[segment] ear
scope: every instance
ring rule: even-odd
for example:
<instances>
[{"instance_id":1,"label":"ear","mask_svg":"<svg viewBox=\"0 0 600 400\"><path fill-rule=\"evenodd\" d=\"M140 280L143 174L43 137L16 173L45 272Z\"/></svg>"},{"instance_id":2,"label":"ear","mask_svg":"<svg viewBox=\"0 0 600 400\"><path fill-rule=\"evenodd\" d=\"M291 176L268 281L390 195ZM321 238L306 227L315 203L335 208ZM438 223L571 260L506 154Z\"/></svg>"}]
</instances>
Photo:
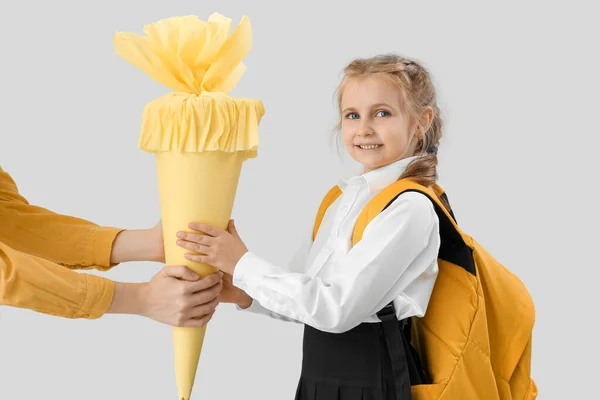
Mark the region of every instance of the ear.
<instances>
[{"instance_id":1,"label":"ear","mask_svg":"<svg viewBox=\"0 0 600 400\"><path fill-rule=\"evenodd\" d=\"M428 130L432 123L435 115L434 111L432 107L428 106L423 111L420 116L418 123L421 129L419 129L418 134L420 135L424 135L424 133ZM424 137L420 136L421 140Z\"/></svg>"}]
</instances>

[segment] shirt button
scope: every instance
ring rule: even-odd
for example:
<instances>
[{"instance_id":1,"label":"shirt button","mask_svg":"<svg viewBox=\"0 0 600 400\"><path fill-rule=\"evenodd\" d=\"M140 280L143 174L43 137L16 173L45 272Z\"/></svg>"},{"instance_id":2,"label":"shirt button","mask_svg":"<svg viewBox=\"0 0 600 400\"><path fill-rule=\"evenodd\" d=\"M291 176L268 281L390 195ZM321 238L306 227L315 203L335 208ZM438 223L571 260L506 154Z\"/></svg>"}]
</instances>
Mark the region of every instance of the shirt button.
<instances>
[{"instance_id":1,"label":"shirt button","mask_svg":"<svg viewBox=\"0 0 600 400\"><path fill-rule=\"evenodd\" d=\"M341 210L343 211L347 211L348 209L348 205L344 205Z\"/></svg>"}]
</instances>

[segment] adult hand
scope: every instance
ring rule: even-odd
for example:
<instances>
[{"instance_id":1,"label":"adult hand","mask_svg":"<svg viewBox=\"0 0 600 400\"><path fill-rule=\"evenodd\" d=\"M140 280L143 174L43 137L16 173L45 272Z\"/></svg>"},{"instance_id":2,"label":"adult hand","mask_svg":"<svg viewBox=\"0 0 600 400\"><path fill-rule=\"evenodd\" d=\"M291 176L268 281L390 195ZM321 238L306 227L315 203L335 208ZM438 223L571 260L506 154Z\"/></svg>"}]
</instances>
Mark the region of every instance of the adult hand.
<instances>
[{"instance_id":1,"label":"adult hand","mask_svg":"<svg viewBox=\"0 0 600 400\"><path fill-rule=\"evenodd\" d=\"M222 290L221 273L214 273L202 278L190 269L184 266L166 266L153 277L150 282L138 284L117 283L112 305L107 313L121 313L136 314L148 317L156 321L173 326L184 327L201 327L207 324L212 317L219 302L219 296Z\"/></svg>"}]
</instances>

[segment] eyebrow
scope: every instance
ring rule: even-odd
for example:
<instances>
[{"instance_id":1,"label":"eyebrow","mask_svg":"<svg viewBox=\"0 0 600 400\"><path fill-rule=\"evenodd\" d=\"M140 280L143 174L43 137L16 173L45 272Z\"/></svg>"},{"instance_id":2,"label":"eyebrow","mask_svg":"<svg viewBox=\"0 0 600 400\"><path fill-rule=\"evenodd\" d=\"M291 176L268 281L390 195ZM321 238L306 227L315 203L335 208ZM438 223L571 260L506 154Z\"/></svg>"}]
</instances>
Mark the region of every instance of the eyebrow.
<instances>
[{"instance_id":1,"label":"eyebrow","mask_svg":"<svg viewBox=\"0 0 600 400\"><path fill-rule=\"evenodd\" d=\"M378 103L376 104L375 104L371 107L377 107L384 106L389 108L393 108L392 106L386 103Z\"/></svg>"},{"instance_id":2,"label":"eyebrow","mask_svg":"<svg viewBox=\"0 0 600 400\"><path fill-rule=\"evenodd\" d=\"M392 109L394 109L395 108L386 103L376 103L371 106L371 108L381 107L382 106ZM342 112L344 113L350 110L355 110L355 107L351 107L353 106L345 108Z\"/></svg>"}]
</instances>

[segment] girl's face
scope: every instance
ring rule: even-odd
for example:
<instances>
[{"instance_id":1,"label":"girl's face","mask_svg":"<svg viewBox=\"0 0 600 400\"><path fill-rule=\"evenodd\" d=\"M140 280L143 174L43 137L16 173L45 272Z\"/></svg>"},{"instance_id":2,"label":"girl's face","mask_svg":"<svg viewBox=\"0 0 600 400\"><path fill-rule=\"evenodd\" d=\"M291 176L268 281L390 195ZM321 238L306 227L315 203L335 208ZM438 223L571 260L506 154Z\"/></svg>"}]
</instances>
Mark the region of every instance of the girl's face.
<instances>
[{"instance_id":1,"label":"girl's face","mask_svg":"<svg viewBox=\"0 0 600 400\"><path fill-rule=\"evenodd\" d=\"M341 98L341 123L342 139L348 152L355 160L363 165L365 173L414 154L416 143L414 129L407 115L402 111L400 95L396 87L382 79L371 77L351 79L347 82Z\"/></svg>"}]
</instances>

